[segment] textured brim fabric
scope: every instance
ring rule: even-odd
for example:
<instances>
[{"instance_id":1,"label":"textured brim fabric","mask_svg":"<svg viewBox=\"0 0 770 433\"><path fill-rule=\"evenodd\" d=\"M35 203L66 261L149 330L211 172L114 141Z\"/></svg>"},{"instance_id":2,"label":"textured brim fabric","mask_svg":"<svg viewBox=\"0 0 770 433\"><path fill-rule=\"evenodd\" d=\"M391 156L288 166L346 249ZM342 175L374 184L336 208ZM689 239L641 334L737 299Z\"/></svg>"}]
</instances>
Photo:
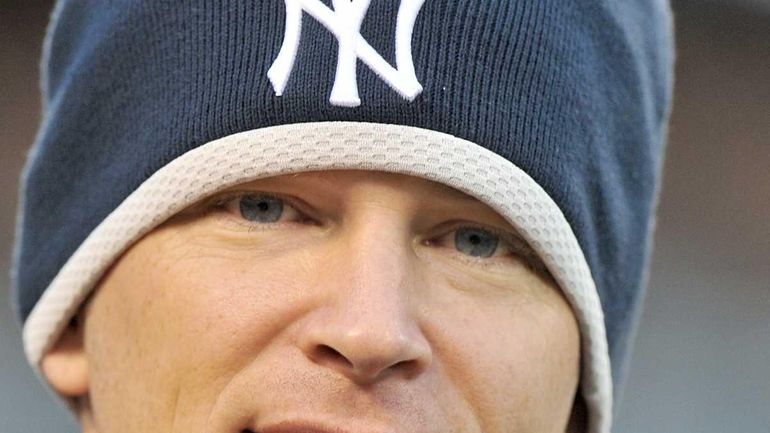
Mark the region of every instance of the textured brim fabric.
<instances>
[{"instance_id":1,"label":"textured brim fabric","mask_svg":"<svg viewBox=\"0 0 770 433\"><path fill-rule=\"evenodd\" d=\"M472 142L439 132L410 126L360 122L314 122L282 125L236 133L207 143L180 156L153 174L98 225L63 266L32 311L24 327L25 350L31 364L38 368L42 357L56 342L69 320L110 265L132 244L171 216L199 200L228 187L260 178L299 172L341 169L371 170L406 174L442 183L475 197L495 210L507 220L539 255L560 287L575 313L581 333L581 393L589 409L589 433L609 433L612 412L612 382L604 320L599 297L588 265L574 233L559 207L536 181L508 160Z\"/></svg>"}]
</instances>

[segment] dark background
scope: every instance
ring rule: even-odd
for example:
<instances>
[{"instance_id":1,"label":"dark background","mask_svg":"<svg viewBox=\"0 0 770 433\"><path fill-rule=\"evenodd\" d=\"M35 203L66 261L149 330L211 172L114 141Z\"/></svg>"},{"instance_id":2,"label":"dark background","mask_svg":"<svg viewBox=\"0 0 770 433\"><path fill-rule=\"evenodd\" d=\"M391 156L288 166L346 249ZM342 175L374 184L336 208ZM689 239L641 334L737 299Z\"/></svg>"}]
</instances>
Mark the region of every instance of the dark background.
<instances>
[{"instance_id":1,"label":"dark background","mask_svg":"<svg viewBox=\"0 0 770 433\"><path fill-rule=\"evenodd\" d=\"M649 289L632 359L630 373L614 431L627 433L670 432L685 433L770 432L770 0L674 0L677 46L675 93ZM8 268L11 254L19 172L39 121L38 64L42 39L52 2L39 0L0 0L0 433L52 432L75 433L78 427L36 378L24 360L19 327L10 309Z\"/></svg>"}]
</instances>

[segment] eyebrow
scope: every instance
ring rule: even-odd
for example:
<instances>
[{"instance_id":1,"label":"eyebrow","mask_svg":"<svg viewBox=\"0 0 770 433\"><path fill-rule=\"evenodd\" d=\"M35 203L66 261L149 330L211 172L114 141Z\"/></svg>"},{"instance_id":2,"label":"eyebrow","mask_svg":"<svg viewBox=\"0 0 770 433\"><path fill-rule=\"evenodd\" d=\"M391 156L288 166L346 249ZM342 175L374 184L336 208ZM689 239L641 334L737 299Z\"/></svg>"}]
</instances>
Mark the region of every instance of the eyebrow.
<instances>
[{"instance_id":1,"label":"eyebrow","mask_svg":"<svg viewBox=\"0 0 770 433\"><path fill-rule=\"evenodd\" d=\"M429 187L431 191L437 194L446 196L450 199L457 201L468 202L475 202L482 203L479 199L454 188L440 183L434 182L430 182Z\"/></svg>"}]
</instances>

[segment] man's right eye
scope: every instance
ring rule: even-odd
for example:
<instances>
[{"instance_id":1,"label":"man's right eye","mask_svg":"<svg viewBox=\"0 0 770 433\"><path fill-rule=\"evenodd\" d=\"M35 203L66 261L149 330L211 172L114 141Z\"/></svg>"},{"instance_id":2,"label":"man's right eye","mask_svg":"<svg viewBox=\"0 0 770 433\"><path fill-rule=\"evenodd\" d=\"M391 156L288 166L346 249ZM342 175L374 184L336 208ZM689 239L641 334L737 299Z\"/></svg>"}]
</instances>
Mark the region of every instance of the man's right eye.
<instances>
[{"instance_id":1,"label":"man's right eye","mask_svg":"<svg viewBox=\"0 0 770 433\"><path fill-rule=\"evenodd\" d=\"M226 210L230 214L253 225L272 224L286 222L303 222L308 219L293 206L284 199L267 193L241 193L236 195L232 195L219 201L219 206Z\"/></svg>"},{"instance_id":2,"label":"man's right eye","mask_svg":"<svg viewBox=\"0 0 770 433\"><path fill-rule=\"evenodd\" d=\"M240 215L248 221L264 223L270 223L278 221L282 215L284 210L284 205L283 200L274 197L266 196L244 196L239 199L239 207Z\"/></svg>"}]
</instances>

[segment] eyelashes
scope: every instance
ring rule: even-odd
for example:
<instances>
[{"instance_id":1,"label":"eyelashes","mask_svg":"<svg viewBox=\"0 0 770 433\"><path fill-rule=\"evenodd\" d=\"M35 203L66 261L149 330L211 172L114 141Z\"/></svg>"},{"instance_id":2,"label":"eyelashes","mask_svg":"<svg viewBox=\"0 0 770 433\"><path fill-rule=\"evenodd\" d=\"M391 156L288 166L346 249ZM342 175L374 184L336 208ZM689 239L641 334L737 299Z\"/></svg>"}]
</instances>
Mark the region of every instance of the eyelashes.
<instances>
[{"instance_id":1,"label":"eyelashes","mask_svg":"<svg viewBox=\"0 0 770 433\"><path fill-rule=\"evenodd\" d=\"M526 242L513 233L479 224L463 222L446 223L439 234L423 241L423 245L446 248L456 255L461 256L467 261L483 263L497 260L514 259L522 262L536 272L547 272L546 268L537 255ZM221 216L227 219L227 223L236 229L251 232L263 230L299 228L298 225L321 225L317 218L310 216L309 206L301 201L281 195L267 192L242 192L229 193L215 198L210 206L215 211L226 214Z\"/></svg>"},{"instance_id":2,"label":"eyelashes","mask_svg":"<svg viewBox=\"0 0 770 433\"><path fill-rule=\"evenodd\" d=\"M312 217L307 216L307 212L299 209L305 207L286 197L270 193L256 192L234 192L216 198L213 204L209 205L210 211L225 213L224 217L237 228L252 231L278 228L293 224L311 224L316 222Z\"/></svg>"}]
</instances>

